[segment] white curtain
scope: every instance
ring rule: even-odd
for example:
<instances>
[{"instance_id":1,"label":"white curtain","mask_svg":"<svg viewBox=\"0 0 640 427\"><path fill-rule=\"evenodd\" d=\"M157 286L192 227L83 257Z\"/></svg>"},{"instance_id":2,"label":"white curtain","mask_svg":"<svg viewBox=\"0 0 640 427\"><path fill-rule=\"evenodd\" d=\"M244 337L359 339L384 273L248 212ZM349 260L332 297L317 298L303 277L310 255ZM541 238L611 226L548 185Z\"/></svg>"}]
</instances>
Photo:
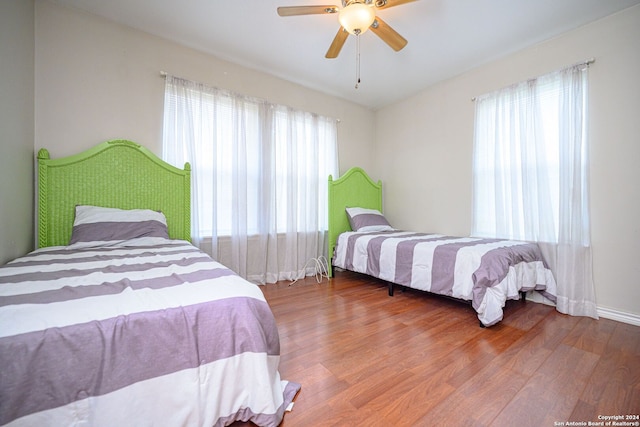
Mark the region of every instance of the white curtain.
<instances>
[{"instance_id":1,"label":"white curtain","mask_svg":"<svg viewBox=\"0 0 640 427\"><path fill-rule=\"evenodd\" d=\"M281 280L289 280L315 273L315 263L311 262L327 253L327 176L337 174L337 125L336 120L200 84L172 76L166 76L163 139L163 158L172 164L181 165L188 160L192 167L192 231L194 243L243 277L259 283L271 283Z\"/></svg>"},{"instance_id":2,"label":"white curtain","mask_svg":"<svg viewBox=\"0 0 640 427\"><path fill-rule=\"evenodd\" d=\"M589 212L588 154L587 143L587 64L581 64L555 72L479 97L476 101L476 116L473 169L474 182L473 219L472 234L476 236L508 238L538 242L555 276L558 289L556 308L562 313L598 318L592 271Z\"/></svg>"}]
</instances>

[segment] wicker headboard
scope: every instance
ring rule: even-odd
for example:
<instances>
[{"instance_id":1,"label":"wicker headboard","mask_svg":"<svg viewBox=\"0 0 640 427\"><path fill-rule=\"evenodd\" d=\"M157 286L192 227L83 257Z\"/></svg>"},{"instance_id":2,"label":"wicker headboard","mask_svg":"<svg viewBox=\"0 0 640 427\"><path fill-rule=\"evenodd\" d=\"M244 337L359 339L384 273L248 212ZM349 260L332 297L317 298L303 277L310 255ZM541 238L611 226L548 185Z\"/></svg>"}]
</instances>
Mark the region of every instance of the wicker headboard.
<instances>
[{"instance_id":1,"label":"wicker headboard","mask_svg":"<svg viewBox=\"0 0 640 427\"><path fill-rule=\"evenodd\" d=\"M126 209L151 209L163 212L167 219L169 236L174 239L190 240L190 165L186 163L183 171L163 161L147 149L133 142L124 140L112 140L100 144L84 152L64 158L51 159L46 148L38 151L38 247L67 245L70 239L76 206L81 204Z\"/></svg>"},{"instance_id":2,"label":"wicker headboard","mask_svg":"<svg viewBox=\"0 0 640 427\"><path fill-rule=\"evenodd\" d=\"M328 251L328 260L332 258L337 239L340 234L351 229L345 210L346 207L359 207L372 209L376 209L382 212L382 184L379 180L376 184L367 174L364 170L358 167L353 167L340 177L334 181L331 174L328 179L328 242L329 246ZM329 262L329 275L332 276L331 262Z\"/></svg>"}]
</instances>

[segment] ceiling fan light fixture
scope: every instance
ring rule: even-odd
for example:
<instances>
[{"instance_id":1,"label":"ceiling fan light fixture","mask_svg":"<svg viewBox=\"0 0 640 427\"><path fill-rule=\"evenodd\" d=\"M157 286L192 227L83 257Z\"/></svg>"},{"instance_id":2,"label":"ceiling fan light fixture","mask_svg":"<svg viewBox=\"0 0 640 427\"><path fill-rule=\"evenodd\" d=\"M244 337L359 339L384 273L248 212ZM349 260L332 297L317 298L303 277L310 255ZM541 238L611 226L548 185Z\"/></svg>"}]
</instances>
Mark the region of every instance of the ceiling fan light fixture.
<instances>
[{"instance_id":1,"label":"ceiling fan light fixture","mask_svg":"<svg viewBox=\"0 0 640 427\"><path fill-rule=\"evenodd\" d=\"M375 12L372 7L363 3L353 2L340 10L338 19L343 28L351 34L358 35L366 32L375 20Z\"/></svg>"}]
</instances>

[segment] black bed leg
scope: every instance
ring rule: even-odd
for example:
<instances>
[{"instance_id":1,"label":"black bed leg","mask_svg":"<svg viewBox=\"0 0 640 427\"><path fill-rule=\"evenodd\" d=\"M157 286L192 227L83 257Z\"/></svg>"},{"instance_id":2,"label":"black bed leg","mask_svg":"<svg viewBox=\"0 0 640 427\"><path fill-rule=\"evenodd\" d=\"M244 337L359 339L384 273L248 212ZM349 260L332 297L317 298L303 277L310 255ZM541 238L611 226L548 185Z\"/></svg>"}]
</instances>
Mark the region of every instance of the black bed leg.
<instances>
[{"instance_id":1,"label":"black bed leg","mask_svg":"<svg viewBox=\"0 0 640 427\"><path fill-rule=\"evenodd\" d=\"M486 326L481 322L483 321L479 321L479 324L480 328L486 328Z\"/></svg>"},{"instance_id":2,"label":"black bed leg","mask_svg":"<svg viewBox=\"0 0 640 427\"><path fill-rule=\"evenodd\" d=\"M389 282L388 283L388 294L389 296L393 296L394 292L394 288L393 283Z\"/></svg>"}]
</instances>

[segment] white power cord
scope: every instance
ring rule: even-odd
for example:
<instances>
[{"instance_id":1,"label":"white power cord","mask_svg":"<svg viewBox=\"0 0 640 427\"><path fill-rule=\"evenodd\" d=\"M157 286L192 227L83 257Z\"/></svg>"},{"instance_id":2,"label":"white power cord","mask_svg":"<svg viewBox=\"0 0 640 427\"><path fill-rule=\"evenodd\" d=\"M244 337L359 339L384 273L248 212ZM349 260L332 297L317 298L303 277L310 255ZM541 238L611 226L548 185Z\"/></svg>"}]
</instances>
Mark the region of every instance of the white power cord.
<instances>
[{"instance_id":1,"label":"white power cord","mask_svg":"<svg viewBox=\"0 0 640 427\"><path fill-rule=\"evenodd\" d=\"M325 256L321 256L319 257L310 259L304 266L302 270L302 275L297 278L288 285L291 286L299 280L306 277L306 273L310 263L315 264L315 276L317 283L321 283L321 282L325 276L329 280L328 271L328 262Z\"/></svg>"}]
</instances>

